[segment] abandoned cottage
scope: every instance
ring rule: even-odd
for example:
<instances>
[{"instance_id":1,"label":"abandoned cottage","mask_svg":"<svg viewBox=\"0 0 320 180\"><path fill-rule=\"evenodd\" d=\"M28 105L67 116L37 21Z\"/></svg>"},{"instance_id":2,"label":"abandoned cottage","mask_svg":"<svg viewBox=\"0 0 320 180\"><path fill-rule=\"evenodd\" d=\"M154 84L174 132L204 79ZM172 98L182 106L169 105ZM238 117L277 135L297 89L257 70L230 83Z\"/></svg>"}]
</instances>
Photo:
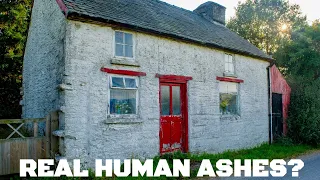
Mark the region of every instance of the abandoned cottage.
<instances>
[{"instance_id":1,"label":"abandoned cottage","mask_svg":"<svg viewBox=\"0 0 320 180\"><path fill-rule=\"evenodd\" d=\"M225 150L250 147L269 141L269 83L268 68L273 60L253 45L225 27L225 7L213 2L204 3L192 12L157 0L35 0L32 12L32 17L25 54L23 74L23 118L32 118L45 117L50 111L59 110L60 157L71 159L81 159L86 166L94 167L94 159L121 159L133 157L150 157L163 153L179 150L183 152L220 152Z\"/></svg>"}]
</instances>

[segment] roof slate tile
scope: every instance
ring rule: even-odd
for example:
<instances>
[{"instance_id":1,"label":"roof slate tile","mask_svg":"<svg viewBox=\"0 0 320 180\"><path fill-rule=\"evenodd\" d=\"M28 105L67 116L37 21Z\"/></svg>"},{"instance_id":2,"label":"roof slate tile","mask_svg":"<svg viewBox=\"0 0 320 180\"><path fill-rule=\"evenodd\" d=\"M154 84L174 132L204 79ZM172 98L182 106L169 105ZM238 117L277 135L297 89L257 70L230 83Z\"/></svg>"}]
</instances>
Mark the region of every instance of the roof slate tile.
<instances>
[{"instance_id":1,"label":"roof slate tile","mask_svg":"<svg viewBox=\"0 0 320 180\"><path fill-rule=\"evenodd\" d=\"M63 0L63 1L68 9L68 15L79 15L91 18L102 19L145 29L174 36L204 44L210 45L238 53L260 58L266 60L272 60L272 58L244 39L224 26L210 22L194 12L177 7L158 0Z\"/></svg>"}]
</instances>

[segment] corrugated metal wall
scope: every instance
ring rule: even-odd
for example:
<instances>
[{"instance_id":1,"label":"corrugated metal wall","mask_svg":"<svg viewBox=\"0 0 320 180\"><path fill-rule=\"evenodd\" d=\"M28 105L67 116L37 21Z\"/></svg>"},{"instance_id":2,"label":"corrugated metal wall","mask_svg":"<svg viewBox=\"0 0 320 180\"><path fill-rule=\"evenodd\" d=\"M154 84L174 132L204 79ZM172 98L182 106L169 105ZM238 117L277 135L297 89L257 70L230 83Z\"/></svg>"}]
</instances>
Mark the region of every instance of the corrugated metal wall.
<instances>
[{"instance_id":1,"label":"corrugated metal wall","mask_svg":"<svg viewBox=\"0 0 320 180\"><path fill-rule=\"evenodd\" d=\"M287 132L287 125L286 120L288 116L288 110L290 102L291 87L290 89L290 87L280 72L278 68L274 65L271 68L271 72L272 86L271 84L272 93L275 93L282 94L283 114L283 121L284 119L283 126L284 134L288 133Z\"/></svg>"}]
</instances>

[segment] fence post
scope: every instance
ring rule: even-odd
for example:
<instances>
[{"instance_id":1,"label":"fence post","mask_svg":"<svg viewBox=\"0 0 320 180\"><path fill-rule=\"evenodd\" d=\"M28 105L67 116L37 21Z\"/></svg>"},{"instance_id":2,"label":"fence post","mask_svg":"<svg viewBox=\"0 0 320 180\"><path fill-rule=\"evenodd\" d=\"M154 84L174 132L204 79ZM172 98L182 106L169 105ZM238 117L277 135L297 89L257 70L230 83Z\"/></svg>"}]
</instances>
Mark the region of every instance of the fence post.
<instances>
[{"instance_id":1,"label":"fence post","mask_svg":"<svg viewBox=\"0 0 320 180\"><path fill-rule=\"evenodd\" d=\"M51 130L50 134L51 138L50 137L51 142L51 146L50 144L51 149L50 152L51 158L54 158L56 153L59 152L59 138L53 135L53 131L58 130L59 128L59 115L57 111L53 111L55 112L52 112L50 116L51 116L51 122L50 126L51 126L50 130Z\"/></svg>"},{"instance_id":2,"label":"fence post","mask_svg":"<svg viewBox=\"0 0 320 180\"><path fill-rule=\"evenodd\" d=\"M50 148L51 150L50 145L51 131L50 129L51 125L50 120L51 122L51 114L49 114L48 116L47 114L46 121L46 129L45 133L46 137L46 158L50 158Z\"/></svg>"},{"instance_id":3,"label":"fence post","mask_svg":"<svg viewBox=\"0 0 320 180\"><path fill-rule=\"evenodd\" d=\"M38 137L38 122L34 122L33 125L34 133L34 137Z\"/></svg>"}]
</instances>

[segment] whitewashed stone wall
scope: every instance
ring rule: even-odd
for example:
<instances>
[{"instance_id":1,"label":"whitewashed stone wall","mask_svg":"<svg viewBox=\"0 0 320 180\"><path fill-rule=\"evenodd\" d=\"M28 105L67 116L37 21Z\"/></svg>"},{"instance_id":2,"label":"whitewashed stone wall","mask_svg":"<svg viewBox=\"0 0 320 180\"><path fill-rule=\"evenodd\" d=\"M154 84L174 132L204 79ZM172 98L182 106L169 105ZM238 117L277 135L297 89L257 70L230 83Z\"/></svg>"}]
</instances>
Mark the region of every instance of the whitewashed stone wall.
<instances>
[{"instance_id":1,"label":"whitewashed stone wall","mask_svg":"<svg viewBox=\"0 0 320 180\"><path fill-rule=\"evenodd\" d=\"M66 20L55 0L35 0L33 9L25 52L23 68L23 99L21 103L23 112L22 117L25 118L43 118L51 111L59 109L59 93L57 87L62 81L64 68L64 41L66 29Z\"/></svg>"},{"instance_id":2,"label":"whitewashed stone wall","mask_svg":"<svg viewBox=\"0 0 320 180\"><path fill-rule=\"evenodd\" d=\"M59 118L64 125L65 133L68 137L64 138L65 151L63 155L69 159L80 158L86 167L94 167L94 159L114 158L119 159L134 157L151 157L159 154L159 79L154 77L156 73L192 76L193 80L189 81L188 86L189 110L189 148L191 152L219 152L229 149L236 149L250 147L268 141L268 101L267 62L239 55L235 55L236 63L236 73L239 79L243 79L244 83L240 84L240 108L241 114L240 118L221 118L219 111L219 81L216 80L216 76L223 76L224 66L224 52L210 48L180 42L146 34L133 32L135 39L135 57L140 67L114 65L110 63L113 57L113 28L73 21L68 20L65 45L65 69L64 83L68 85L70 89L60 93L61 104L63 112ZM140 78L139 97L139 117L130 119L122 118L115 119L107 117L108 91L108 83L107 74L100 71L101 67L139 71L147 72L147 76ZM128 122L142 122L137 124L128 124ZM120 122L127 122L125 125Z\"/></svg>"}]
</instances>

